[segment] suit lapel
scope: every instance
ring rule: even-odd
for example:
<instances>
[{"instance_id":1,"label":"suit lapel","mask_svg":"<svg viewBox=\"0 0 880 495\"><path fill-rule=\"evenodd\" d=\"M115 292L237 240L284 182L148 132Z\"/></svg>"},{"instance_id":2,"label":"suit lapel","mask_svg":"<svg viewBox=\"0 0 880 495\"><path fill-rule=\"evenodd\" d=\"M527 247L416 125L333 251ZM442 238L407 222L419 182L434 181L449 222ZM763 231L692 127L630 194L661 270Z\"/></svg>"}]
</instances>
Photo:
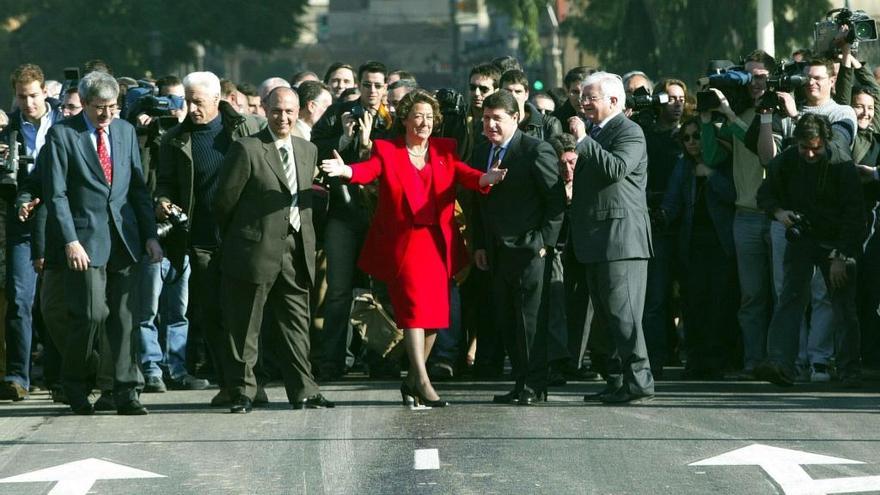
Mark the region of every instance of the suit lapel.
<instances>
[{"instance_id":1,"label":"suit lapel","mask_svg":"<svg viewBox=\"0 0 880 495\"><path fill-rule=\"evenodd\" d=\"M111 193L116 188L120 181L115 180L123 177L122 171L128 158L124 153L128 150L124 150L122 136L122 132L115 118L111 123L110 139L112 172ZM103 168L102 175L103 177Z\"/></svg>"},{"instance_id":2,"label":"suit lapel","mask_svg":"<svg viewBox=\"0 0 880 495\"><path fill-rule=\"evenodd\" d=\"M421 180L418 176L418 172L412 164L407 153L405 142L401 139L394 140L396 158L390 168L393 170L402 188L412 213L414 213L424 206L427 199L423 185L419 183ZM429 150L433 147L429 146Z\"/></svg>"},{"instance_id":3,"label":"suit lapel","mask_svg":"<svg viewBox=\"0 0 880 495\"><path fill-rule=\"evenodd\" d=\"M275 143L267 127L258 135L263 144L264 152L264 158L270 169L277 177L283 187L289 191L290 189L278 149L276 148Z\"/></svg>"},{"instance_id":4,"label":"suit lapel","mask_svg":"<svg viewBox=\"0 0 880 495\"><path fill-rule=\"evenodd\" d=\"M86 163L93 173L103 184L108 185L102 169L100 163L95 146L92 141L92 136L85 122L85 115L81 112L80 123L80 133L78 145L80 153Z\"/></svg>"}]
</instances>

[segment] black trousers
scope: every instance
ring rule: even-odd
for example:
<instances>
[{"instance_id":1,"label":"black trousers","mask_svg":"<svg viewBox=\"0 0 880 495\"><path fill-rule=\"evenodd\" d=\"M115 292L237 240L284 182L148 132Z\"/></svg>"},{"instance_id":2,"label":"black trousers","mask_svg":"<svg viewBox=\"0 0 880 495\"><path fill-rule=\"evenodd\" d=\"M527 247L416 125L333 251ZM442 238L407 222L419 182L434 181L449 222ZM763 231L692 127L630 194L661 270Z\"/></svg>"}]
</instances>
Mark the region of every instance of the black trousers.
<instances>
[{"instance_id":1,"label":"black trousers","mask_svg":"<svg viewBox=\"0 0 880 495\"><path fill-rule=\"evenodd\" d=\"M116 404L121 405L136 398L145 383L138 362L138 341L132 338L134 323L133 315L137 313L137 273L132 264L114 269L112 261L109 266L91 267L83 271L75 271L68 268L63 268L63 281L67 306L67 330L65 335L57 335L56 341L61 343L62 361L61 378L72 407L82 406L91 389L89 382L90 375L97 370L98 362L97 345L102 332L106 332L114 383L113 387Z\"/></svg>"},{"instance_id":2,"label":"black trousers","mask_svg":"<svg viewBox=\"0 0 880 495\"><path fill-rule=\"evenodd\" d=\"M253 400L257 389L257 381L254 371L257 361L261 330L267 330L265 348L277 353L277 362L282 374L288 398L291 403L300 401L317 393L319 389L313 378L309 359L310 347L309 329L310 325L309 295L311 286L305 262L301 236L295 233L287 236L288 246L283 255L281 271L273 282L256 284L223 275L221 283L223 311L225 326L224 386L233 398L244 395ZM271 319L270 324L263 326L264 317Z\"/></svg>"},{"instance_id":3,"label":"black trousers","mask_svg":"<svg viewBox=\"0 0 880 495\"><path fill-rule=\"evenodd\" d=\"M217 248L199 247L193 247L190 251L190 259L191 273L189 285L190 304L195 326L203 336L212 360L213 367L217 382L222 388L224 383L222 355L226 352L220 303L220 285L221 281ZM191 332L190 339L194 338L195 334Z\"/></svg>"},{"instance_id":4,"label":"black trousers","mask_svg":"<svg viewBox=\"0 0 880 495\"><path fill-rule=\"evenodd\" d=\"M522 254L512 252L501 247L497 249L495 259L491 261L493 306L495 310L495 328L500 330L510 357L517 390L521 390L525 387L535 390L540 390L546 387L548 371L547 346L547 325L539 325L539 314L541 306L545 271L545 258L536 255L523 265Z\"/></svg>"}]
</instances>

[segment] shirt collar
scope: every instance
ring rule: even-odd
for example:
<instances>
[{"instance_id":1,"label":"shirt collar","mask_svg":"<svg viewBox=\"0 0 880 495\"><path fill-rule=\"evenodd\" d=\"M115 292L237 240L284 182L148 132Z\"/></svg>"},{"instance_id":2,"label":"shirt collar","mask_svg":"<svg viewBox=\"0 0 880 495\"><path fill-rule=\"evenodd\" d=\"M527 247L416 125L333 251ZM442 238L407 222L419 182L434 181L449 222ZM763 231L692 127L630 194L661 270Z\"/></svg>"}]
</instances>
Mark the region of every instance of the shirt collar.
<instances>
[{"instance_id":1,"label":"shirt collar","mask_svg":"<svg viewBox=\"0 0 880 495\"><path fill-rule=\"evenodd\" d=\"M42 128L44 124L50 123L53 114L53 110L52 106L48 103L46 103L46 111L40 119L40 128ZM29 125L34 126L25 117L22 111L19 115L20 117L22 126Z\"/></svg>"},{"instance_id":2,"label":"shirt collar","mask_svg":"<svg viewBox=\"0 0 880 495\"><path fill-rule=\"evenodd\" d=\"M271 129L267 127L272 138L274 144L277 149L282 149L280 148L287 146L292 152L292 140L289 136L285 139L278 138L275 134Z\"/></svg>"},{"instance_id":3,"label":"shirt collar","mask_svg":"<svg viewBox=\"0 0 880 495\"><path fill-rule=\"evenodd\" d=\"M617 112L607 117L602 121L601 121L598 125L600 129L604 129L609 122L619 114L622 112Z\"/></svg>"}]
</instances>

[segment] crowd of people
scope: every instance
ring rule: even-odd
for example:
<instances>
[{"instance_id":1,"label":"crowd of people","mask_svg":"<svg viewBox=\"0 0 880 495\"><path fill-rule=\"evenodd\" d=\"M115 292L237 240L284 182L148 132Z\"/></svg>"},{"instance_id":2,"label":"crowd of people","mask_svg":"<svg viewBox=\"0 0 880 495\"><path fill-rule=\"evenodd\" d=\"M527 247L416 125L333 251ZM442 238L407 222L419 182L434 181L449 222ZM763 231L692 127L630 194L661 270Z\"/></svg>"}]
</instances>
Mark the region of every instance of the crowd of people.
<instances>
[{"instance_id":1,"label":"crowd of people","mask_svg":"<svg viewBox=\"0 0 880 495\"><path fill-rule=\"evenodd\" d=\"M142 81L116 76L104 61L87 62L81 79L54 85L34 63L13 70L14 110L0 116L0 192L5 254L5 375L0 385L0 400L24 401L32 389L32 356L39 355L43 387L78 415L109 409L125 415L147 414L139 394L220 387L210 404L244 414L268 401L264 385L280 377L293 409L334 407L318 384L338 380L360 365L375 379L399 379L403 405L447 406L431 382L450 378L502 379L509 358L513 387L491 399L494 403L524 405L548 400L548 390L572 380L605 380L605 389L583 399L625 405L649 400L670 366L683 365L682 380L764 380L780 386L835 380L848 387L860 387L863 367L880 366L880 247L873 235L880 190L880 114L874 111L880 84L844 43L840 58L810 58L801 63L806 85L796 92L768 91L767 81L777 70L777 60L759 49L745 56L739 92L704 86L698 96L682 79L666 78L655 84L640 70L618 75L584 66L567 71L561 88L531 94L528 76L512 56L472 67L466 96L449 89L421 88L413 74L371 60L359 66L333 63L321 78L311 71L266 79L257 87L201 72ZM353 325L353 302L367 290L375 310L389 314L405 352L379 352Z\"/></svg>"}]
</instances>

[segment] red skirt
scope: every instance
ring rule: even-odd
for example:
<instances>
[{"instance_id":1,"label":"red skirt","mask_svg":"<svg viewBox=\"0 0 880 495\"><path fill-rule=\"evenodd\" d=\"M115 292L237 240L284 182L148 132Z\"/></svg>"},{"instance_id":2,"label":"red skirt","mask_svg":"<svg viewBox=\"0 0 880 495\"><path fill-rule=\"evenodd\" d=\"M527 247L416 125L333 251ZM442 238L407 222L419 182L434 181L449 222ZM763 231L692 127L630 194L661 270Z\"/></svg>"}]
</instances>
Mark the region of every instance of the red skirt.
<instances>
[{"instance_id":1,"label":"red skirt","mask_svg":"<svg viewBox=\"0 0 880 495\"><path fill-rule=\"evenodd\" d=\"M410 239L403 257L397 279L388 284L389 295L392 303L397 327L403 329L415 328L434 329L446 329L449 325L449 312L450 282L447 269L443 237L439 226L415 226L410 234Z\"/></svg>"}]
</instances>

